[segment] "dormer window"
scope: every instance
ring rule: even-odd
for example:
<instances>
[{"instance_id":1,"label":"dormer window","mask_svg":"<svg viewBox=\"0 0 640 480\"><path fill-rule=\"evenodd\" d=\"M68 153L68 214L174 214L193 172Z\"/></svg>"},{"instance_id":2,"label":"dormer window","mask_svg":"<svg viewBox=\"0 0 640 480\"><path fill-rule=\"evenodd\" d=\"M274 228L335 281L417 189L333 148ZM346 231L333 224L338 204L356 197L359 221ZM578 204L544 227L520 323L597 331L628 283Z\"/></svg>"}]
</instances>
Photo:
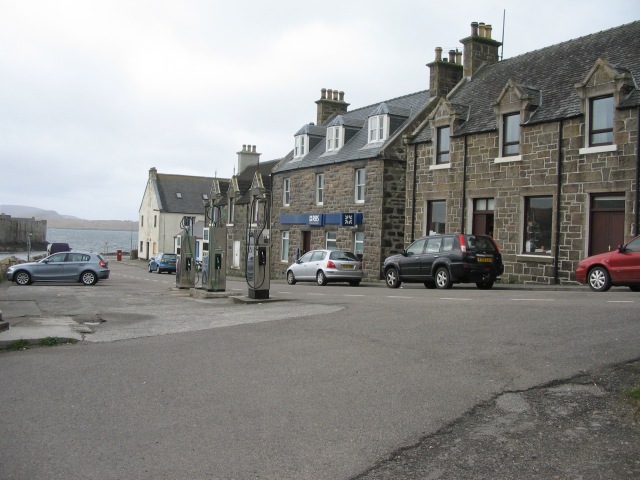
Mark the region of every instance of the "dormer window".
<instances>
[{"instance_id":1,"label":"dormer window","mask_svg":"<svg viewBox=\"0 0 640 480\"><path fill-rule=\"evenodd\" d=\"M306 155L308 146L308 135L296 135L295 138L295 143L294 158L298 158Z\"/></svg>"},{"instance_id":2,"label":"dormer window","mask_svg":"<svg viewBox=\"0 0 640 480\"><path fill-rule=\"evenodd\" d=\"M613 143L613 125L614 99L612 95L597 97L589 99L589 146L609 145Z\"/></svg>"},{"instance_id":3,"label":"dormer window","mask_svg":"<svg viewBox=\"0 0 640 480\"><path fill-rule=\"evenodd\" d=\"M342 131L344 127L340 126L327 127L326 146L326 151L336 151L340 149L343 145L343 138L344 136Z\"/></svg>"},{"instance_id":4,"label":"dormer window","mask_svg":"<svg viewBox=\"0 0 640 480\"><path fill-rule=\"evenodd\" d=\"M388 129L388 124L387 115L377 115L368 118L368 143L382 142L382 141L386 140Z\"/></svg>"},{"instance_id":5,"label":"dormer window","mask_svg":"<svg viewBox=\"0 0 640 480\"><path fill-rule=\"evenodd\" d=\"M520 114L518 113L503 115L502 146L502 157L519 155L520 151Z\"/></svg>"}]
</instances>

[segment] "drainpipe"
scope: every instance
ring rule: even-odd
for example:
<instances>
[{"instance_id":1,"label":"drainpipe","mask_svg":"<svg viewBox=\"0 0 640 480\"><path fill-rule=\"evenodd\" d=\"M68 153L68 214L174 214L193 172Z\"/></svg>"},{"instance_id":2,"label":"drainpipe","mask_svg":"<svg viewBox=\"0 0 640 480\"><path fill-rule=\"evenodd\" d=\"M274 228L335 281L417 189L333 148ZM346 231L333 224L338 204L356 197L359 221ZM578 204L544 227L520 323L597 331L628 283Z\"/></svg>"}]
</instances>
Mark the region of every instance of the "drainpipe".
<instances>
[{"instance_id":1,"label":"drainpipe","mask_svg":"<svg viewBox=\"0 0 640 480\"><path fill-rule=\"evenodd\" d=\"M636 149L636 155L637 159L636 170L636 184L635 207L635 222L634 235L638 235L640 232L639 224L640 220L640 214L639 210L640 206L640 147L639 143L640 137L640 106L636 108L638 109L637 121L637 126Z\"/></svg>"},{"instance_id":2,"label":"drainpipe","mask_svg":"<svg viewBox=\"0 0 640 480\"><path fill-rule=\"evenodd\" d=\"M559 265L560 243L560 239L561 217L560 212L561 204L562 170L563 152L562 148L563 136L563 119L560 118L558 136L558 140L557 177L556 206L556 231L555 238L554 261L554 284L558 286L559 280Z\"/></svg>"},{"instance_id":3,"label":"drainpipe","mask_svg":"<svg viewBox=\"0 0 640 480\"><path fill-rule=\"evenodd\" d=\"M416 200L417 174L417 146L414 142L413 149L414 160L413 169L413 178L412 201L412 208L411 231L411 244L415 239L415 224L416 206L415 208Z\"/></svg>"},{"instance_id":4,"label":"drainpipe","mask_svg":"<svg viewBox=\"0 0 640 480\"><path fill-rule=\"evenodd\" d=\"M463 170L462 189L461 222L461 228L460 233L465 235L465 223L466 201L466 173L467 161L468 149L467 134L465 134L464 137Z\"/></svg>"}]
</instances>

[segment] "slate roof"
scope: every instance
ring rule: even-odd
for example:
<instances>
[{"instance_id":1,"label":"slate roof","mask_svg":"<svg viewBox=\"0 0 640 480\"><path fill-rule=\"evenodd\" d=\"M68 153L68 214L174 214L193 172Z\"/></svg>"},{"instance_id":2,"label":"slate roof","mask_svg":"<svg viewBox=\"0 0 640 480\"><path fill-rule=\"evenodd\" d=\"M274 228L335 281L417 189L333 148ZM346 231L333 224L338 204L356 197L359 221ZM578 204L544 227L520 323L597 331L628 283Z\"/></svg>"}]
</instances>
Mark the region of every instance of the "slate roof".
<instances>
[{"instance_id":1,"label":"slate roof","mask_svg":"<svg viewBox=\"0 0 640 480\"><path fill-rule=\"evenodd\" d=\"M203 195L209 196L214 178L210 177L188 176L183 175L163 174L158 173L156 182L160 204L159 207L162 212L169 213L180 213L189 214L200 213L204 214ZM223 195L226 195L229 183L229 179L218 179ZM181 198L178 198L177 193L181 193Z\"/></svg>"},{"instance_id":2,"label":"slate roof","mask_svg":"<svg viewBox=\"0 0 640 480\"><path fill-rule=\"evenodd\" d=\"M262 178L265 189L267 192L271 191L271 172L273 169L282 159L278 159L265 162L260 162L256 165L246 167L237 177L237 183L240 190L241 196L236 202L236 204L241 204L250 203L251 198L250 191L256 171L258 171Z\"/></svg>"},{"instance_id":3,"label":"slate roof","mask_svg":"<svg viewBox=\"0 0 640 480\"><path fill-rule=\"evenodd\" d=\"M539 106L529 120L529 124L547 122L582 115L581 100L575 85L583 81L600 56L613 67L631 72L636 82L640 79L640 20L629 24L575 39L521 55L479 69L471 78L467 78L453 90L448 99L457 104L466 105L469 109L469 118L453 134L458 135L496 130L496 118L492 105L498 98L510 77L514 78L518 84L526 87L530 93L538 95ZM636 88L622 103L620 107L631 108L640 104L640 96Z\"/></svg>"},{"instance_id":4,"label":"slate roof","mask_svg":"<svg viewBox=\"0 0 640 480\"><path fill-rule=\"evenodd\" d=\"M404 123L395 130L397 132L413 119L429 101L429 91L426 90L382 102L348 112L341 115L343 124L351 126L361 126L360 130L338 151L325 152L326 142L319 142L308 154L301 158L290 158L283 162L272 171L275 173L282 172L356 160L373 158L377 157L380 152L393 138L394 132L390 132L390 138L383 142L368 145L367 121L370 116L379 112L386 111L391 115L408 116ZM327 123L331 124L333 119Z\"/></svg>"}]
</instances>

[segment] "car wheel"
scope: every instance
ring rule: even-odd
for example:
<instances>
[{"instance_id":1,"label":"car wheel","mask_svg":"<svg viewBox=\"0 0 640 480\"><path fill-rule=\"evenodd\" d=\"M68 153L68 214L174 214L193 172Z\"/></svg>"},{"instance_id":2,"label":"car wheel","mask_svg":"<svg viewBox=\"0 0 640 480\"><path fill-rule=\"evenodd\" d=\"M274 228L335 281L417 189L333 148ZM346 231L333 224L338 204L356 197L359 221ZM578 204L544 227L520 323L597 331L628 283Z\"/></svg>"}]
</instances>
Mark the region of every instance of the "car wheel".
<instances>
[{"instance_id":1,"label":"car wheel","mask_svg":"<svg viewBox=\"0 0 640 480\"><path fill-rule=\"evenodd\" d=\"M32 283L31 277L29 273L25 271L20 271L16 273L14 278L15 282L19 285L28 285Z\"/></svg>"},{"instance_id":2,"label":"car wheel","mask_svg":"<svg viewBox=\"0 0 640 480\"><path fill-rule=\"evenodd\" d=\"M360 282L360 280L353 280L355 281L350 281L349 283L350 285L355 287L359 286Z\"/></svg>"},{"instance_id":3,"label":"car wheel","mask_svg":"<svg viewBox=\"0 0 640 480\"><path fill-rule=\"evenodd\" d=\"M589 271L588 278L588 282L591 289L598 292L603 292L608 291L611 287L611 283L609 274L607 270L602 267L598 266Z\"/></svg>"},{"instance_id":4,"label":"car wheel","mask_svg":"<svg viewBox=\"0 0 640 480\"><path fill-rule=\"evenodd\" d=\"M326 276L322 270L321 270L317 272L316 279L317 283L321 286L325 286L327 284L327 280Z\"/></svg>"},{"instance_id":5,"label":"car wheel","mask_svg":"<svg viewBox=\"0 0 640 480\"><path fill-rule=\"evenodd\" d=\"M449 272L446 267L441 267L436 271L435 278L436 287L440 289L447 289L451 288L452 284Z\"/></svg>"},{"instance_id":6,"label":"car wheel","mask_svg":"<svg viewBox=\"0 0 640 480\"><path fill-rule=\"evenodd\" d=\"M385 277L386 285L390 288L400 288L401 283L398 272L395 268L390 268L385 272Z\"/></svg>"},{"instance_id":7,"label":"car wheel","mask_svg":"<svg viewBox=\"0 0 640 480\"><path fill-rule=\"evenodd\" d=\"M428 289L435 289L436 287L436 285L434 281L426 281L428 282L424 282L424 286Z\"/></svg>"},{"instance_id":8,"label":"car wheel","mask_svg":"<svg viewBox=\"0 0 640 480\"><path fill-rule=\"evenodd\" d=\"M629 288L631 291L636 292L640 292L640 285L630 285Z\"/></svg>"},{"instance_id":9,"label":"car wheel","mask_svg":"<svg viewBox=\"0 0 640 480\"><path fill-rule=\"evenodd\" d=\"M154 270L151 270L151 264L149 264L148 271L149 269L149 273L150 273Z\"/></svg>"},{"instance_id":10,"label":"car wheel","mask_svg":"<svg viewBox=\"0 0 640 480\"><path fill-rule=\"evenodd\" d=\"M287 282L290 285L294 285L296 284L296 280L294 275L292 271L288 271L286 276Z\"/></svg>"},{"instance_id":11,"label":"car wheel","mask_svg":"<svg viewBox=\"0 0 640 480\"><path fill-rule=\"evenodd\" d=\"M161 274L162 272L159 266L158 267L156 271L157 274Z\"/></svg>"},{"instance_id":12,"label":"car wheel","mask_svg":"<svg viewBox=\"0 0 640 480\"><path fill-rule=\"evenodd\" d=\"M97 283L98 279L96 274L90 271L86 271L81 274L81 282L85 285L93 285Z\"/></svg>"},{"instance_id":13,"label":"car wheel","mask_svg":"<svg viewBox=\"0 0 640 480\"><path fill-rule=\"evenodd\" d=\"M477 288L483 290L488 290L492 288L494 284L494 281L488 280L490 281L478 282L476 284Z\"/></svg>"}]
</instances>

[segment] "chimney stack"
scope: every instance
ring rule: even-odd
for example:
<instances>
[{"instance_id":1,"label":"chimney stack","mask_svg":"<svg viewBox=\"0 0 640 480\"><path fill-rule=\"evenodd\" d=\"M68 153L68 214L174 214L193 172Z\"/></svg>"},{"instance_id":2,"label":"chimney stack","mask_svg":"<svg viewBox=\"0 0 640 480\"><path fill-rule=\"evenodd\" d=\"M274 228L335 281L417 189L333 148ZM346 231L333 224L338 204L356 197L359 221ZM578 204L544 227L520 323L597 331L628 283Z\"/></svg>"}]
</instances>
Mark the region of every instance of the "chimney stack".
<instances>
[{"instance_id":1,"label":"chimney stack","mask_svg":"<svg viewBox=\"0 0 640 480\"><path fill-rule=\"evenodd\" d=\"M430 91L430 97L445 96L453 89L462 78L462 66L459 62L460 58L460 53L456 50L449 50L448 54L448 58L442 59L442 47L436 47L435 52L435 60L427 65L430 69L430 81L429 85Z\"/></svg>"},{"instance_id":2,"label":"chimney stack","mask_svg":"<svg viewBox=\"0 0 640 480\"><path fill-rule=\"evenodd\" d=\"M491 64L499 62L499 48L502 44L496 41L491 38L492 27L483 23L471 22L471 36L465 38L459 41L463 44L463 49L464 53L463 57L464 65L463 76L467 77L471 76L485 63Z\"/></svg>"},{"instance_id":3,"label":"chimney stack","mask_svg":"<svg viewBox=\"0 0 640 480\"><path fill-rule=\"evenodd\" d=\"M347 111L349 104L344 101L344 97L345 93L336 89L329 89L321 88L321 98L315 102L317 105L317 115L316 124L321 126L331 119L338 115L347 113Z\"/></svg>"},{"instance_id":4,"label":"chimney stack","mask_svg":"<svg viewBox=\"0 0 640 480\"><path fill-rule=\"evenodd\" d=\"M241 174L247 167L252 166L257 166L259 162L260 153L256 153L256 146L254 145L243 144L241 152L237 152L238 158L238 174Z\"/></svg>"}]
</instances>

